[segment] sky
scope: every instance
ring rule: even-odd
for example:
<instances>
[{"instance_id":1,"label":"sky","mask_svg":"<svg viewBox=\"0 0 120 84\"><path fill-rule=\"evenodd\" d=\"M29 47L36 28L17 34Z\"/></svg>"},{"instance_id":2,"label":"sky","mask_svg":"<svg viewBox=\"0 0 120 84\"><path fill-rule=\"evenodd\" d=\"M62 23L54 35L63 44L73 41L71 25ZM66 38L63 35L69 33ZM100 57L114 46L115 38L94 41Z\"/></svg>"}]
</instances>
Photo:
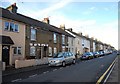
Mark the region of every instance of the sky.
<instances>
[{"instance_id":1,"label":"sky","mask_svg":"<svg viewBox=\"0 0 120 84\"><path fill-rule=\"evenodd\" d=\"M0 7L6 8L7 7L15 2L17 3L18 9L18 13L34 18L41 21L43 20L43 18L49 17L50 21L50 24L55 26L60 27L61 24L65 24L66 29L68 28L72 28L74 32L78 32L76 33L82 32L84 36L85 35L89 35L89 37L93 37L96 38L104 43L110 44L111 45L118 49L118 4L117 0L113 0L111 1L107 0L105 3L104 0L102 2L94 1L83 1L77 0L79 1L73 0L50 0L52 1L44 0L30 0L29 2L26 0L5 0L1 0L2 4L0 4Z\"/></svg>"}]
</instances>

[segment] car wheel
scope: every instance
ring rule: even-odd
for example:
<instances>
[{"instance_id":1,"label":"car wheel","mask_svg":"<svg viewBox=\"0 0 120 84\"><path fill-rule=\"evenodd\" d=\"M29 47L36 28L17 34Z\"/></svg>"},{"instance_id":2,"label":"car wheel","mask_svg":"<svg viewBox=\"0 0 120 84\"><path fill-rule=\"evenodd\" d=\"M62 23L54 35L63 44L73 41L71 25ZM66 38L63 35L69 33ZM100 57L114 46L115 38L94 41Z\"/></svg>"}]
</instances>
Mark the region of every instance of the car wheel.
<instances>
[{"instance_id":1,"label":"car wheel","mask_svg":"<svg viewBox=\"0 0 120 84\"><path fill-rule=\"evenodd\" d=\"M88 57L89 60L92 58Z\"/></svg>"},{"instance_id":2,"label":"car wheel","mask_svg":"<svg viewBox=\"0 0 120 84\"><path fill-rule=\"evenodd\" d=\"M73 63L74 65L76 62L74 58Z\"/></svg>"},{"instance_id":3,"label":"car wheel","mask_svg":"<svg viewBox=\"0 0 120 84\"><path fill-rule=\"evenodd\" d=\"M65 67L65 62L62 62L62 66Z\"/></svg>"}]
</instances>

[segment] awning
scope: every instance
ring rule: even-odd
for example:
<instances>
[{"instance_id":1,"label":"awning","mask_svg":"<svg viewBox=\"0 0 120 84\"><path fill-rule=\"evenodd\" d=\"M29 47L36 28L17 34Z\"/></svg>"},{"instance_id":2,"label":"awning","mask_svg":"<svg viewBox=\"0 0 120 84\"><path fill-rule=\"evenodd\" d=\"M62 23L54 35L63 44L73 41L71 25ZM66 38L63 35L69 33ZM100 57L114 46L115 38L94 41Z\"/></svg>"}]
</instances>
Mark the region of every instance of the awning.
<instances>
[{"instance_id":1,"label":"awning","mask_svg":"<svg viewBox=\"0 0 120 84\"><path fill-rule=\"evenodd\" d=\"M2 44L13 45L14 43L12 39L10 38L12 37L0 35L0 44Z\"/></svg>"}]
</instances>

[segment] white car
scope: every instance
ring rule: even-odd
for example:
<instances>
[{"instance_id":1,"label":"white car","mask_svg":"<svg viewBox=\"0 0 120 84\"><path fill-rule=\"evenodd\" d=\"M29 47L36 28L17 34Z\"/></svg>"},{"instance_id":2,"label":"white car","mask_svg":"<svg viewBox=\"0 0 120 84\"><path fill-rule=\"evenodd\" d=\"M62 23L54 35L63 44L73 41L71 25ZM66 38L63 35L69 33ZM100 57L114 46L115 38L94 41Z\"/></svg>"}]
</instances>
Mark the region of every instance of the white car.
<instances>
[{"instance_id":1,"label":"white car","mask_svg":"<svg viewBox=\"0 0 120 84\"><path fill-rule=\"evenodd\" d=\"M56 54L55 55L53 58L49 59L48 63L49 61L49 66L61 66L59 65L65 66L67 64L71 63L75 64L76 62L75 55L73 53L69 52L60 52Z\"/></svg>"}]
</instances>

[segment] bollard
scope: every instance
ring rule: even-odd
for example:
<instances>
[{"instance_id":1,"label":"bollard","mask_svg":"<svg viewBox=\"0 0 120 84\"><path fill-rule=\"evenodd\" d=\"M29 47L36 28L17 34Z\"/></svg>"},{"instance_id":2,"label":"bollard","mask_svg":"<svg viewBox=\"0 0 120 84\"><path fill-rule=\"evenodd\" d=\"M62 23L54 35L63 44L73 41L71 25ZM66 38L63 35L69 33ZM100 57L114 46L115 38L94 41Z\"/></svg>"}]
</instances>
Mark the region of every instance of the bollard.
<instances>
[{"instance_id":1,"label":"bollard","mask_svg":"<svg viewBox=\"0 0 120 84\"><path fill-rule=\"evenodd\" d=\"M5 64L6 66L5 62L2 62L2 69L4 72L5 68Z\"/></svg>"}]
</instances>

